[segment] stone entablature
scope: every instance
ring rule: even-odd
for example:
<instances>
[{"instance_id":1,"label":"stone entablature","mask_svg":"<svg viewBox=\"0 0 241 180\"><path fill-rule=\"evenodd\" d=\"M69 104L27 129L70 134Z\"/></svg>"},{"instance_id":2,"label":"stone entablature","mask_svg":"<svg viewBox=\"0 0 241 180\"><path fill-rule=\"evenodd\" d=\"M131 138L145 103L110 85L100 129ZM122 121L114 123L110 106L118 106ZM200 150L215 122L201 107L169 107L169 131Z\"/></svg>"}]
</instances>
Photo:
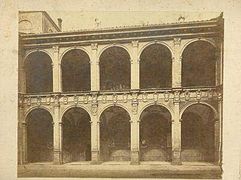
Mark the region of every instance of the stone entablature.
<instances>
[{"instance_id":1,"label":"stone entablature","mask_svg":"<svg viewBox=\"0 0 241 180\"><path fill-rule=\"evenodd\" d=\"M104 43L102 44L113 42L128 42L134 40L142 41L161 40L167 40L172 39L175 37L183 38L206 37L218 37L222 36L223 32L222 27L224 22L219 19L197 22L193 22L174 24L154 25L145 27L135 27L111 29L95 30L71 32L49 33L44 34L28 35L21 35L22 40L24 44L23 47L27 48L42 47L47 47L57 45L63 46L76 45L80 44L83 45L93 43Z\"/></svg>"}]
</instances>

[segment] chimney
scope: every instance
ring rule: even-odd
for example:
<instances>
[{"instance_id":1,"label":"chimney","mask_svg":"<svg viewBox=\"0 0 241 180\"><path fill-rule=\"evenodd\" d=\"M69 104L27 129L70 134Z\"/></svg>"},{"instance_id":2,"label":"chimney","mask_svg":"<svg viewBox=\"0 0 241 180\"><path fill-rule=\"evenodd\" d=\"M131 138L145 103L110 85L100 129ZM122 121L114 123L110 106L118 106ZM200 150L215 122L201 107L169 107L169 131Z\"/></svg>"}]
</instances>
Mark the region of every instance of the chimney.
<instances>
[{"instance_id":1,"label":"chimney","mask_svg":"<svg viewBox=\"0 0 241 180\"><path fill-rule=\"evenodd\" d=\"M56 19L58 20L58 26L61 32L62 30L62 19L60 18Z\"/></svg>"}]
</instances>

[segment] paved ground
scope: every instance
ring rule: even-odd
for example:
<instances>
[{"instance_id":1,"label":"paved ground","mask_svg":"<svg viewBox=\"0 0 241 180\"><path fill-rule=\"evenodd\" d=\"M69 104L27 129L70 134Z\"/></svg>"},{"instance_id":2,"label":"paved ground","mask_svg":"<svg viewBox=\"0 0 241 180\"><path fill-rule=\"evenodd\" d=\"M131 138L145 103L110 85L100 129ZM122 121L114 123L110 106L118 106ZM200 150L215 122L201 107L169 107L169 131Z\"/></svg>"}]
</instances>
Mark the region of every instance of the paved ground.
<instances>
[{"instance_id":1,"label":"paved ground","mask_svg":"<svg viewBox=\"0 0 241 180\"><path fill-rule=\"evenodd\" d=\"M96 177L107 178L112 178L116 177L121 178L188 178L211 179L221 179L221 167L210 164L204 163L185 163L180 166L174 166L168 163L153 163L149 162L143 163L139 165L129 165L129 163L120 163L110 162L108 163L104 163L100 165L90 165L87 163L74 163L59 165L53 165L49 163L42 163L23 165L18 166L18 177L71 177L92 178Z\"/></svg>"}]
</instances>

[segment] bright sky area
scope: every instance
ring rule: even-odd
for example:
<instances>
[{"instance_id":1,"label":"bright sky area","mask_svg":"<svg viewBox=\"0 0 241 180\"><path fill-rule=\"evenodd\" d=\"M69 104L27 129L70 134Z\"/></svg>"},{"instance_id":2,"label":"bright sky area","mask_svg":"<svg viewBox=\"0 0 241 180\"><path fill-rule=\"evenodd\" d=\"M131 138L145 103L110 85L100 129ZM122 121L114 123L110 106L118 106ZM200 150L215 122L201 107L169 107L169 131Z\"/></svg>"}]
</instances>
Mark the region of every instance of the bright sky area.
<instances>
[{"instance_id":1,"label":"bright sky area","mask_svg":"<svg viewBox=\"0 0 241 180\"><path fill-rule=\"evenodd\" d=\"M53 20L57 23L57 18L61 18L63 20L62 27L62 31L72 31L86 29L92 29L112 27L125 26L139 25L158 24L168 23L193 21L206 20L214 18L219 16L220 12L173 12L155 11L157 12L135 11L121 11L123 12L113 11L92 12L82 11L77 12L75 11L47 11Z\"/></svg>"}]
</instances>

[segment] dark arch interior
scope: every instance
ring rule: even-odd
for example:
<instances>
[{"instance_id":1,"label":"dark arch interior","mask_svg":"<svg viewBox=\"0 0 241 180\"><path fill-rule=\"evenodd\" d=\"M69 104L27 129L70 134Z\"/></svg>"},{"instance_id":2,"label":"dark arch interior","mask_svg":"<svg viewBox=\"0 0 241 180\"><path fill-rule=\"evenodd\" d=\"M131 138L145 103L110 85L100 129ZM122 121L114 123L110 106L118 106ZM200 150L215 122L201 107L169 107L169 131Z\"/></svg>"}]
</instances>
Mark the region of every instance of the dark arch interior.
<instances>
[{"instance_id":1,"label":"dark arch interior","mask_svg":"<svg viewBox=\"0 0 241 180\"><path fill-rule=\"evenodd\" d=\"M52 67L51 63L52 63L51 59L46 53L42 52L35 52L31 54L30 54L25 61L26 82L26 92L29 93L49 92L52 92L53 90L52 81L53 83Z\"/></svg>"},{"instance_id":2,"label":"dark arch interior","mask_svg":"<svg viewBox=\"0 0 241 180\"><path fill-rule=\"evenodd\" d=\"M193 105L188 108L185 111L182 116L182 123L181 127L182 137L182 160L185 161L213 161L214 159L214 123L213 118L214 120L214 115L213 110L209 107L205 105Z\"/></svg>"},{"instance_id":3,"label":"dark arch interior","mask_svg":"<svg viewBox=\"0 0 241 180\"><path fill-rule=\"evenodd\" d=\"M30 112L30 113L27 117L27 156L28 162L46 162L53 161L53 129L52 118L50 114L50 113L45 110L41 109L37 109Z\"/></svg>"},{"instance_id":4,"label":"dark arch interior","mask_svg":"<svg viewBox=\"0 0 241 180\"><path fill-rule=\"evenodd\" d=\"M63 117L63 160L64 162L85 161L90 161L91 159L91 134L90 117L88 113L84 110L81 108L72 108L66 112Z\"/></svg>"},{"instance_id":5,"label":"dark arch interior","mask_svg":"<svg viewBox=\"0 0 241 180\"><path fill-rule=\"evenodd\" d=\"M157 44L147 46L141 54L140 59L140 88L167 88L172 86L172 57L171 53L169 49L163 45Z\"/></svg>"},{"instance_id":6,"label":"dark arch interior","mask_svg":"<svg viewBox=\"0 0 241 180\"><path fill-rule=\"evenodd\" d=\"M67 91L85 91L90 90L90 61L89 57L84 51L77 49L68 52L63 56L61 67L62 65L62 90L66 92Z\"/></svg>"},{"instance_id":7,"label":"dark arch interior","mask_svg":"<svg viewBox=\"0 0 241 180\"><path fill-rule=\"evenodd\" d=\"M171 153L171 116L169 112L166 108L156 105L154 105L147 108L143 111L141 115L140 132L140 138L141 160L144 161L169 161L171 157L170 155Z\"/></svg>"},{"instance_id":8,"label":"dark arch interior","mask_svg":"<svg viewBox=\"0 0 241 180\"><path fill-rule=\"evenodd\" d=\"M129 161L130 159L130 119L129 115L123 108L119 107L115 106L117 107L111 107L107 109L101 114L100 120L100 157L102 161Z\"/></svg>"},{"instance_id":9,"label":"dark arch interior","mask_svg":"<svg viewBox=\"0 0 241 180\"><path fill-rule=\"evenodd\" d=\"M216 62L215 53L215 49L210 43L203 41L196 41L198 42L194 42L187 46L182 55L182 86L186 87L191 86L215 86L215 70Z\"/></svg>"},{"instance_id":10,"label":"dark arch interior","mask_svg":"<svg viewBox=\"0 0 241 180\"><path fill-rule=\"evenodd\" d=\"M130 57L128 53L125 49L118 47L111 47L106 50L101 54L100 59L100 89L103 90L117 90L130 89Z\"/></svg>"}]
</instances>

